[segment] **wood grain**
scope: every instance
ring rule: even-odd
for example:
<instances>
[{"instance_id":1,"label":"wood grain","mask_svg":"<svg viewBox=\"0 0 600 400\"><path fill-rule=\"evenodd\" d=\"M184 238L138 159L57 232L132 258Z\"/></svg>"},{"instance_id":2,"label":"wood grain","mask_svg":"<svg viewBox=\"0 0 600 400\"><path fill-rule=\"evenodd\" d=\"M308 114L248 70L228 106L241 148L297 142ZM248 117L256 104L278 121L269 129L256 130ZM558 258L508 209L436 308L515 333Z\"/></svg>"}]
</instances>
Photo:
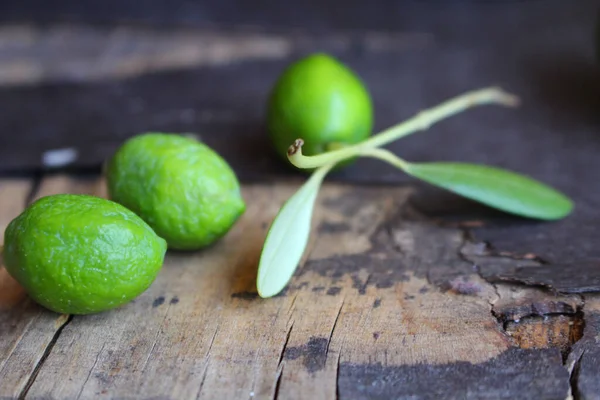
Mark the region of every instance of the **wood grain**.
<instances>
[{"instance_id":1,"label":"wood grain","mask_svg":"<svg viewBox=\"0 0 600 400\"><path fill-rule=\"evenodd\" d=\"M4 267L0 267L0 397L15 398L25 391L30 379L43 358L48 347L55 337L56 332L65 321L64 317L46 311L29 300L24 290L6 271ZM23 210L28 196L33 184L32 180L0 180L0 226L2 239L7 224Z\"/></svg>"},{"instance_id":2,"label":"wood grain","mask_svg":"<svg viewBox=\"0 0 600 400\"><path fill-rule=\"evenodd\" d=\"M58 81L71 81L91 82L127 78L160 71L203 66L222 66L247 60L274 59L285 57L292 51L292 42L286 37L258 32L235 32L225 33L207 29L181 29L168 31L124 25L116 29L69 24L63 24L47 27L20 24L0 25L0 86L16 86ZM65 48L69 49L60 62L52 62L52 54L63 53ZM48 55L40 57L35 55Z\"/></svg>"},{"instance_id":3,"label":"wood grain","mask_svg":"<svg viewBox=\"0 0 600 400\"><path fill-rule=\"evenodd\" d=\"M12 397L26 392L29 398L172 398L347 399L400 397L434 398L448 388L451 399L492 393L500 397L564 398L569 387L569 372L562 362L561 351L569 351L571 343L546 341L547 345L522 349L492 311L503 308L513 321L526 304L563 304L561 313L582 306L576 300L542 293L507 296L503 302L503 291L484 281L460 254L466 239L460 230L441 227L413 210L407 202L413 189L325 184L317 202L311 239L305 259L286 291L273 299L259 299L255 289L256 266L267 227L283 201L298 187L299 182L245 185L243 191L249 209L232 231L212 248L197 252L170 252L158 278L148 290L128 305L108 312L86 316L59 316L30 304L36 314L22 316L26 324L17 347L38 350L25 369L21 352L5 359L3 370L14 373L2 382L2 393ZM103 179L78 179L57 175L44 179L34 198L53 193L72 192L107 196ZM519 380L506 385L508 367L515 369ZM540 329L530 334L540 342L551 330ZM536 382L518 389L518 382Z\"/></svg>"},{"instance_id":4,"label":"wood grain","mask_svg":"<svg viewBox=\"0 0 600 400\"><path fill-rule=\"evenodd\" d=\"M0 180L0 210L0 243L3 243L5 229L9 222L14 218L22 211L24 207L33 182L26 179L24 180ZM0 310L5 311L14 307L23 299L24 295L22 287L7 273L0 259ZM11 339L1 334L2 346L5 346ZM7 315L3 314L4 318L10 319Z\"/></svg>"}]
</instances>

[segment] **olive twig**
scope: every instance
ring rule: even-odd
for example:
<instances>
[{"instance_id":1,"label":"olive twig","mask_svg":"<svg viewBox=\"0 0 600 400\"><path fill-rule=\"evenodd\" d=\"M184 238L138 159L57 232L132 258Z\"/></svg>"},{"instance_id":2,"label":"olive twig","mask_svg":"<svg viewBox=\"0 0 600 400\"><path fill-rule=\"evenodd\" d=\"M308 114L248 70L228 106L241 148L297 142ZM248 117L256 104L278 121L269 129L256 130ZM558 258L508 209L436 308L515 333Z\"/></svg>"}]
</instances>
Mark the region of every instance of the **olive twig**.
<instances>
[{"instance_id":1,"label":"olive twig","mask_svg":"<svg viewBox=\"0 0 600 400\"><path fill-rule=\"evenodd\" d=\"M384 149L376 148L367 148L361 150L360 155L364 157L376 158L387 162L392 165L402 170L406 170L409 164L409 163L388 150Z\"/></svg>"},{"instance_id":2,"label":"olive twig","mask_svg":"<svg viewBox=\"0 0 600 400\"><path fill-rule=\"evenodd\" d=\"M315 168L326 164L333 163L359 155L365 149L379 147L418 131L426 130L435 123L473 107L488 104L497 104L509 107L515 107L519 105L519 98L496 87L490 87L465 93L427 110L422 111L413 117L399 124L385 130L360 143L313 156L303 156L302 151L303 140L298 138L288 151L288 158L291 163L298 168L305 169Z\"/></svg>"}]
</instances>

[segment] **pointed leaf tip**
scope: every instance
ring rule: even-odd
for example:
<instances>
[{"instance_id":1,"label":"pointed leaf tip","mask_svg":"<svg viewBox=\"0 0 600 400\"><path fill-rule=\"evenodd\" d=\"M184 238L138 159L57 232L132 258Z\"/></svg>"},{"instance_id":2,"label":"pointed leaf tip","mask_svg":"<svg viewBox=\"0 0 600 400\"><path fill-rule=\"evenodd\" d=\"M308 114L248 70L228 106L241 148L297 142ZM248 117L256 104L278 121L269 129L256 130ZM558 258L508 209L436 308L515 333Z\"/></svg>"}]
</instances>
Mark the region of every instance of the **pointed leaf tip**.
<instances>
[{"instance_id":1,"label":"pointed leaf tip","mask_svg":"<svg viewBox=\"0 0 600 400\"><path fill-rule=\"evenodd\" d=\"M567 196L544 184L529 177L506 170L490 166L474 164L449 162L431 162L429 163L407 163L404 169L406 173L429 183L446 189L463 196L504 211L525 217L547 220L554 220L564 218L573 211L574 204Z\"/></svg>"},{"instance_id":2,"label":"pointed leaf tip","mask_svg":"<svg viewBox=\"0 0 600 400\"><path fill-rule=\"evenodd\" d=\"M325 166L314 171L311 177L301 186L299 190L286 201L279 211L268 231L259 262L257 281L257 290L260 297L266 298L274 296L281 292L289 282L300 262L308 241L310 234L312 216L314 205L319 189L324 177L331 167Z\"/></svg>"}]
</instances>

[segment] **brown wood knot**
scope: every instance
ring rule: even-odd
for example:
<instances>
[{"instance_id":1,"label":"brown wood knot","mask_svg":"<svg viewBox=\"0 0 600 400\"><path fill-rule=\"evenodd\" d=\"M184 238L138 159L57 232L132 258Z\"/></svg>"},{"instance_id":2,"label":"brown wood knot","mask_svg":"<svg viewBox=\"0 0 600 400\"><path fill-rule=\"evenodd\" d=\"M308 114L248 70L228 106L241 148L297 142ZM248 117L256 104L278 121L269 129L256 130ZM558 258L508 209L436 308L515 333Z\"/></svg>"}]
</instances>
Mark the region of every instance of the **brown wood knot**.
<instances>
[{"instance_id":1,"label":"brown wood knot","mask_svg":"<svg viewBox=\"0 0 600 400\"><path fill-rule=\"evenodd\" d=\"M507 321L504 325L506 333L510 335L516 345L521 348L526 349L555 348L559 348L564 357L566 357L574 344L582 338L585 324L582 311L572 314L555 314L540 316L530 316L519 320Z\"/></svg>"}]
</instances>

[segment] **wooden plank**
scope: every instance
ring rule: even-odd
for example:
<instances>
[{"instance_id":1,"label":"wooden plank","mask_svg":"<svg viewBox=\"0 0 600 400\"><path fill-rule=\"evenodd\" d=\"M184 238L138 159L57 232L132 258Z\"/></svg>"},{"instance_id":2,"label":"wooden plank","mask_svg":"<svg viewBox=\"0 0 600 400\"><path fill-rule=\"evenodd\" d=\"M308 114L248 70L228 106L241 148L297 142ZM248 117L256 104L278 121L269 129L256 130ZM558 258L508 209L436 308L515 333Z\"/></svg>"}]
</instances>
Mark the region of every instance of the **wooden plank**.
<instances>
[{"instance_id":1,"label":"wooden plank","mask_svg":"<svg viewBox=\"0 0 600 400\"><path fill-rule=\"evenodd\" d=\"M316 3L300 6L312 11L293 15L303 29L286 24L273 28L288 11L277 6L252 15L264 23L249 27L242 22L251 16L229 12L246 9L240 2L187 5L204 11L184 17L203 22L198 26L161 26L124 24L95 26L57 22L40 26L24 23L7 27L0 35L0 57L7 69L4 84L22 84L0 92L2 129L18 126L22 134L0 145L0 166L6 169L42 167L46 150L73 148L78 154L72 165L97 168L125 138L148 129L175 132L195 132L226 156L242 177L261 180L285 170L270 154L264 131L264 108L271 84L287 64L311 51L328 51L350 65L363 77L375 101L376 130L383 129L429 106L473 88L497 83L522 97L521 110L483 109L458 116L426 133L391 145L391 149L416 160L452 159L491 163L525 172L570 190L569 177L581 175L577 156L593 171L596 161L594 112L598 79L591 55L593 46L590 16L598 10L595 0L581 0L575 8L557 0L489 5L473 3L450 10L437 4L405 5L397 14L380 11L397 8L395 2L386 0L379 9L357 3L331 13ZM358 181L405 181L405 176L378 162L362 162L340 173L337 177ZM144 10L117 2L112 9L113 17L120 15L115 9L154 14L157 19L165 18L172 9L153 2ZM323 13L327 21L319 30L307 28L308 21ZM221 11L238 20L233 26L213 20ZM566 130L579 133L568 149L562 145ZM79 9L91 18L100 15L86 7ZM509 28L499 21L499 14L514 22ZM1 15L7 17L15 8L11 6ZM527 155L534 152L539 155L534 162ZM70 1L62 6L78 8ZM531 57L531 48L536 48L536 57Z\"/></svg>"},{"instance_id":2,"label":"wooden plank","mask_svg":"<svg viewBox=\"0 0 600 400\"><path fill-rule=\"evenodd\" d=\"M42 84L57 81L101 82L112 79L125 79L162 71L203 66L213 67L248 61L278 59L286 56L292 51L292 44L290 40L281 36L259 32L232 32L228 34L214 29L185 29L163 30L146 27L122 26L109 29L84 25L60 24L53 26L43 27L21 24L0 26L0 87ZM56 52L63 53L64 58L57 62L53 62ZM65 45L70 49L64 53ZM77 71L74 76L74 64Z\"/></svg>"},{"instance_id":3,"label":"wooden plank","mask_svg":"<svg viewBox=\"0 0 600 400\"><path fill-rule=\"evenodd\" d=\"M576 260L567 264L547 263L536 254L532 253L515 254L510 252L493 249L488 245L483 244L479 245L467 246L460 250L464 256L477 263L481 276L489 282L495 284L510 283L541 287L562 294L582 294L600 291L600 279L596 273L600 265L600 259Z\"/></svg>"},{"instance_id":4,"label":"wooden plank","mask_svg":"<svg viewBox=\"0 0 600 400\"><path fill-rule=\"evenodd\" d=\"M246 188L245 195L252 204L244 217L225 241L210 251L192 255L171 254L157 282L135 302L115 312L89 317L75 317L63 332L30 392L31 396L46 395L61 397L106 395L120 397L130 395L133 387L142 396L167 396L171 398L187 398L199 395L203 398L236 398L253 394L260 397L274 392L281 353L292 322L290 316L293 299L285 297L264 303L260 312L250 312L248 298L255 298L254 280L257 257L268 220L277 211L277 207L292 190L291 186L274 191L268 187ZM68 375L72 384L62 384Z\"/></svg>"},{"instance_id":5,"label":"wooden plank","mask_svg":"<svg viewBox=\"0 0 600 400\"><path fill-rule=\"evenodd\" d=\"M519 349L492 312L493 303L499 299L498 289L481 279L459 252L465 241L461 231L441 227L413 212L407 202L412 189L325 185L318 201L308 256L286 291L273 299L258 299L254 285L257 262L266 228L280 205L297 187L297 182L275 185L256 184L243 186L249 210L230 233L214 247L200 252L170 252L164 267L154 284L136 300L116 310L89 316L75 316L62 329L27 394L33 398L143 397L220 399L225 398L382 398L414 395L423 398L443 393L442 388L452 388L451 396L494 394L513 397L564 398L569 388L569 373L563 365L559 347L551 344L545 349ZM101 194L103 181L76 182L61 178L43 187ZM508 374L516 374L517 380L507 386Z\"/></svg>"},{"instance_id":6,"label":"wooden plank","mask_svg":"<svg viewBox=\"0 0 600 400\"><path fill-rule=\"evenodd\" d=\"M22 211L26 203L26 199L30 191L33 181L24 179L22 180L0 180L0 243L3 243L4 236L4 232L8 223ZM17 283L5 270L0 259L0 309L4 311L8 310L17 305L23 299L24 295L22 288ZM3 340L2 347L6 346L10 339L3 334L0 340ZM8 315L3 314L3 318L11 319ZM7 354L3 351L1 354Z\"/></svg>"},{"instance_id":7,"label":"wooden plank","mask_svg":"<svg viewBox=\"0 0 600 400\"><path fill-rule=\"evenodd\" d=\"M244 332L244 307L232 307L230 302L245 304L244 298L231 297L232 290L247 292L252 284L252 263L256 261L256 248L264 232L263 222L254 215L260 208L275 213L271 190L267 190L260 196L246 192L254 204L235 232L209 252L197 254L171 254L156 283L137 300L119 310L87 317L76 317L65 329L31 389L31 396L80 397L84 398L105 395L112 397L125 397L134 393L141 396L168 396L172 398L194 398L205 382L208 387L217 383L216 393L225 392L233 396L235 390L249 386L254 373L246 364L230 365L228 371L236 374L236 385L218 385L218 374L212 378L212 371L219 372L229 357L242 358L250 354L261 341L276 343L277 325L272 337L264 337L263 331ZM246 325L252 323L268 326L279 309L279 303L271 303L257 321L245 320ZM234 348L228 340L236 329L244 333L244 339ZM269 383L272 389L257 387L256 391L274 389L274 381ZM281 335L285 338L286 331L284 326ZM266 346L267 353L274 350ZM226 302L230 307L224 307L222 302ZM231 252L233 245L238 251Z\"/></svg>"},{"instance_id":8,"label":"wooden plank","mask_svg":"<svg viewBox=\"0 0 600 400\"><path fill-rule=\"evenodd\" d=\"M45 313L28 299L23 289L6 271L4 267L0 267L0 397L16 398L23 392L31 375L42 358L48 345L53 339L56 331L62 320L58 316ZM22 211L26 204L27 197L32 189L33 181L25 179L16 179L12 180L2 179L0 183L0 237L3 241L5 227L8 223Z\"/></svg>"},{"instance_id":9,"label":"wooden plank","mask_svg":"<svg viewBox=\"0 0 600 400\"><path fill-rule=\"evenodd\" d=\"M465 362L452 364L451 366L421 364L410 366L354 365L343 368L339 383L340 399L413 399L434 400L442 398L452 400L489 398L496 399L525 399L540 398L558 400L565 400L569 387L568 374L561 364L560 355L550 350L530 351L512 348L487 362L476 364Z\"/></svg>"},{"instance_id":10,"label":"wooden plank","mask_svg":"<svg viewBox=\"0 0 600 400\"><path fill-rule=\"evenodd\" d=\"M571 373L571 378L572 394L575 399L600 399L600 381L598 378L600 375L600 296L596 293L594 294L589 294L585 296L585 325L582 339L574 345L567 362L568 369Z\"/></svg>"},{"instance_id":11,"label":"wooden plank","mask_svg":"<svg viewBox=\"0 0 600 400\"><path fill-rule=\"evenodd\" d=\"M2 315L2 335L1 340L3 352L1 357L0 380L0 396L17 397L27 392L29 385L33 382L40 367L51 350L61 330L69 321L69 315L60 315L46 310L31 301L21 287L2 268L1 272L2 286L8 289L2 293L3 309L7 309ZM7 224L10 218L14 218L22 209L25 205L26 198L32 187L32 182L28 181L6 184L0 186L2 224ZM92 193L96 191L95 187L80 181L66 179L61 176L53 176L43 180L33 197L32 201L43 196L60 193Z\"/></svg>"},{"instance_id":12,"label":"wooden plank","mask_svg":"<svg viewBox=\"0 0 600 400\"><path fill-rule=\"evenodd\" d=\"M368 32L375 30L397 31L413 27L419 23L437 24L447 27L449 18L468 15L474 18L496 13L497 19L487 20L493 27L503 25L508 35L514 31L514 26L533 24L530 13L541 10L545 12L540 19L559 18L555 14L557 7L564 4L557 0L545 0L542 5L536 2L480 2L466 3L457 8L454 4L404 1L381 0L375 5L355 0L330 2L330 7L324 7L319 0L307 0L297 4L293 10L276 0L263 0L260 9L242 0L223 0L216 3L184 0L146 0L143 8L134 0L107 0L101 4L95 3L86 5L70 0L55 0L51 8L42 0L29 0L13 4L0 3L0 19L7 22L18 21L46 24L57 21L76 23L107 24L130 23L143 26L149 25L163 27L181 26L186 27L210 27L216 24L230 28L237 27L254 28L258 26L274 29L308 29L319 33L330 30L357 30ZM563 19L585 9L586 1L578 1L577 7L563 7ZM484 37L478 39L489 40L490 31L486 29ZM510 30L504 22L512 18ZM472 21L458 19L466 25ZM462 32L448 31L455 35Z\"/></svg>"}]
</instances>

